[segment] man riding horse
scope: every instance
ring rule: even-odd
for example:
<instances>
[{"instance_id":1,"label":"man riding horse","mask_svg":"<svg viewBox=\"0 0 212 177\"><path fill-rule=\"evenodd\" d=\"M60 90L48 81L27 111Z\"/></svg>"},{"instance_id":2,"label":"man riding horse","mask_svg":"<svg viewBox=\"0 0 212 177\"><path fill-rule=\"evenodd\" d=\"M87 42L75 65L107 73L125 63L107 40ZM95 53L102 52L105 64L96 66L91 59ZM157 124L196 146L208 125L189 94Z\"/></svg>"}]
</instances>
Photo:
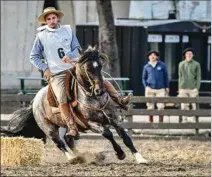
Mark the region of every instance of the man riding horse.
<instances>
[{"instance_id":1,"label":"man riding horse","mask_svg":"<svg viewBox=\"0 0 212 177\"><path fill-rule=\"evenodd\" d=\"M30 62L37 68L44 72L44 76L50 85L55 95L60 108L61 116L66 122L68 129L67 135L74 136L79 135L77 130L75 126L73 117L71 114L71 107L67 98L65 86L65 81L66 73L69 69L73 69L74 65L74 61L77 61L80 55L79 53L80 45L78 41L76 36L69 25L62 25L58 22L65 14L61 11L57 10L53 7L47 7L43 12L38 18L39 22L46 25L40 28L36 36L30 55ZM119 105L122 109L127 109L132 96L130 93L127 97L120 96L113 86L109 81L105 80L104 85L106 89L113 101ZM41 57L43 56L46 60L47 64L42 62Z\"/></svg>"}]
</instances>

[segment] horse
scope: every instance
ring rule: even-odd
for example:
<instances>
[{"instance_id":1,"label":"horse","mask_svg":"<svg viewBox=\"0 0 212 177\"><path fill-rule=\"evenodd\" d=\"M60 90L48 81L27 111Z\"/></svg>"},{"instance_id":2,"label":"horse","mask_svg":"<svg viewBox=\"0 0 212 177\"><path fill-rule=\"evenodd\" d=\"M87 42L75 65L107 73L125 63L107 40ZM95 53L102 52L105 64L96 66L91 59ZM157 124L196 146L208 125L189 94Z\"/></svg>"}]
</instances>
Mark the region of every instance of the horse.
<instances>
[{"instance_id":1,"label":"horse","mask_svg":"<svg viewBox=\"0 0 212 177\"><path fill-rule=\"evenodd\" d=\"M83 115L90 126L84 127L77 124L78 130L82 132L90 130L96 133L101 133L104 138L108 139L111 143L116 155L119 160L125 159L126 155L118 143L114 140L113 134L110 130L111 126L114 127L119 136L130 150L138 164L147 163L147 160L138 152L133 143L132 140L121 125L122 121L117 110L117 106L110 97L104 86L104 80L102 72L103 63L108 60L107 55L102 53L95 47L88 47L87 50L83 51L75 65L76 74L72 76L76 79L77 95L77 103L76 107ZM40 127L41 133L37 128L35 133L39 132L39 137L45 138L44 134L55 143L58 148L65 154L68 160L73 160L79 153L75 145L75 141L73 137L63 135L65 142L72 151L72 156L68 151L64 143L59 134L59 127L67 128L66 122L61 118L60 114L54 112L47 99L48 85L38 91L29 107L16 112L16 118L19 114L19 122L23 123L20 125L16 125L16 129L13 133L16 133L30 125L30 127L33 132L33 127ZM11 133L13 132L9 130L2 130L0 132ZM31 118L34 120L30 122Z\"/></svg>"}]
</instances>

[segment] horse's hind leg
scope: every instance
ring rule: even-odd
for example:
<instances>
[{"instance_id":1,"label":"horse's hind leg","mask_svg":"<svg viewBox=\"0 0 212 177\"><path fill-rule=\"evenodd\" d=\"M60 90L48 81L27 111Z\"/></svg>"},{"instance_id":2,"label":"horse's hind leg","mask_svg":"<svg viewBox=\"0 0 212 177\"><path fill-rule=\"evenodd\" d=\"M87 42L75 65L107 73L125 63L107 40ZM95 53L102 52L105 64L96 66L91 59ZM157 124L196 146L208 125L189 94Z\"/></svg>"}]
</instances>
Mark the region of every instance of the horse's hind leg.
<instances>
[{"instance_id":1,"label":"horse's hind leg","mask_svg":"<svg viewBox=\"0 0 212 177\"><path fill-rule=\"evenodd\" d=\"M44 127L43 130L48 137L48 138L52 140L56 145L66 156L68 160L72 160L73 158L70 154L66 148L65 144L64 143L60 138L58 128L59 130L59 127L49 122L45 122L43 126Z\"/></svg>"},{"instance_id":2,"label":"horse's hind leg","mask_svg":"<svg viewBox=\"0 0 212 177\"><path fill-rule=\"evenodd\" d=\"M113 146L113 147L116 152L116 154L119 160L123 160L126 156L124 152L114 139L112 132L108 129L110 128L104 128L103 135L102 133L103 137L104 137L110 141Z\"/></svg>"},{"instance_id":3,"label":"horse's hind leg","mask_svg":"<svg viewBox=\"0 0 212 177\"><path fill-rule=\"evenodd\" d=\"M117 123L113 121L112 124L116 130L118 134L123 140L124 144L128 147L134 156L137 162L137 163L141 164L139 163L147 163L147 160L143 158L139 152L138 152L134 146L134 145L131 138L129 136L124 129L124 128Z\"/></svg>"}]
</instances>

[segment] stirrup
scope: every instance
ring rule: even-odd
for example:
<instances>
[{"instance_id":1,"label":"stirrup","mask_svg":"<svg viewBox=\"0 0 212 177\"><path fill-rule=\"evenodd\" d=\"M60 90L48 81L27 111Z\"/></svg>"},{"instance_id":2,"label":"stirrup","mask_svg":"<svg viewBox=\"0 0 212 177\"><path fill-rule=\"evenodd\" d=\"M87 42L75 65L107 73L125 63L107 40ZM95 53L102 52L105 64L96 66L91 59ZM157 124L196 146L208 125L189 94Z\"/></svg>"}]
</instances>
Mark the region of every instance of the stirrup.
<instances>
[{"instance_id":1,"label":"stirrup","mask_svg":"<svg viewBox=\"0 0 212 177\"><path fill-rule=\"evenodd\" d=\"M75 140L79 140L81 138L79 133L80 132L76 131L78 133L74 136L69 133L71 132L66 133L65 137L66 135L66 137L70 137L74 139Z\"/></svg>"},{"instance_id":2,"label":"stirrup","mask_svg":"<svg viewBox=\"0 0 212 177\"><path fill-rule=\"evenodd\" d=\"M132 100L132 96L133 96L131 92L130 94L129 94L126 96L119 96L119 102L124 105L126 105L130 104L131 100Z\"/></svg>"},{"instance_id":3,"label":"stirrup","mask_svg":"<svg viewBox=\"0 0 212 177\"><path fill-rule=\"evenodd\" d=\"M125 110L128 111L129 107L130 107L129 104L125 105L121 104L119 104L120 107Z\"/></svg>"},{"instance_id":4,"label":"stirrup","mask_svg":"<svg viewBox=\"0 0 212 177\"><path fill-rule=\"evenodd\" d=\"M68 136L75 139L76 140L80 139L80 135L77 128L75 124L69 124L68 127L68 133L67 131L66 136ZM76 135L73 135L69 132L73 130L76 131Z\"/></svg>"}]
</instances>

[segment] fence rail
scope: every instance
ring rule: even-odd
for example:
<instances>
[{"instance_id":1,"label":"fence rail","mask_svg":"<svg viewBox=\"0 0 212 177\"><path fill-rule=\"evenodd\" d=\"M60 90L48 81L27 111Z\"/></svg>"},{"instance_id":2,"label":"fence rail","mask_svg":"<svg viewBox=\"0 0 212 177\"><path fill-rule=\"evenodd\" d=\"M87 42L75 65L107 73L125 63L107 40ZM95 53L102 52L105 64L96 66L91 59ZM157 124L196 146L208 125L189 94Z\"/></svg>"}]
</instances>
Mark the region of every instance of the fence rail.
<instances>
[{"instance_id":1,"label":"fence rail","mask_svg":"<svg viewBox=\"0 0 212 177\"><path fill-rule=\"evenodd\" d=\"M147 103L145 102L154 103L195 103L210 104L211 102L211 98L209 97L198 97L194 98L182 97L148 97L138 96L134 96L132 102L135 103Z\"/></svg>"},{"instance_id":2,"label":"fence rail","mask_svg":"<svg viewBox=\"0 0 212 177\"><path fill-rule=\"evenodd\" d=\"M133 129L210 129L211 127L209 123L180 123L182 124L178 123L143 123L135 122L137 123L133 122L133 123L126 122L123 123L124 128L128 129L132 129L133 126Z\"/></svg>"},{"instance_id":3,"label":"fence rail","mask_svg":"<svg viewBox=\"0 0 212 177\"><path fill-rule=\"evenodd\" d=\"M153 103L159 103L157 102L164 103L196 103L207 104L211 104L211 97L200 97L194 98L180 97L182 98L176 97L151 97L137 96L133 96L132 103L148 103L146 102ZM36 93L31 93L33 94L17 94L16 96L8 94L6 95L2 95L1 97L1 101L29 101L29 102L34 98L35 94Z\"/></svg>"},{"instance_id":4,"label":"fence rail","mask_svg":"<svg viewBox=\"0 0 212 177\"><path fill-rule=\"evenodd\" d=\"M45 86L47 85L47 81L46 83L45 78L41 77L18 77L16 78L20 80L20 94L24 94L31 93L35 94L38 90L34 90L26 89L25 86L25 81L32 81L37 80L41 81L41 87ZM129 93L134 91L132 90L127 90L127 83L128 83L130 79L127 77L117 77L113 78L104 78L104 79L109 81L113 83L113 81L120 82L122 90L124 91L122 92Z\"/></svg>"},{"instance_id":5,"label":"fence rail","mask_svg":"<svg viewBox=\"0 0 212 177\"><path fill-rule=\"evenodd\" d=\"M120 112L121 115L131 116L136 115L153 115L176 116L200 116L207 117L211 116L211 112L210 109L193 110L179 110L174 109L166 110L154 110L138 109L130 109L132 110L124 111Z\"/></svg>"}]
</instances>

